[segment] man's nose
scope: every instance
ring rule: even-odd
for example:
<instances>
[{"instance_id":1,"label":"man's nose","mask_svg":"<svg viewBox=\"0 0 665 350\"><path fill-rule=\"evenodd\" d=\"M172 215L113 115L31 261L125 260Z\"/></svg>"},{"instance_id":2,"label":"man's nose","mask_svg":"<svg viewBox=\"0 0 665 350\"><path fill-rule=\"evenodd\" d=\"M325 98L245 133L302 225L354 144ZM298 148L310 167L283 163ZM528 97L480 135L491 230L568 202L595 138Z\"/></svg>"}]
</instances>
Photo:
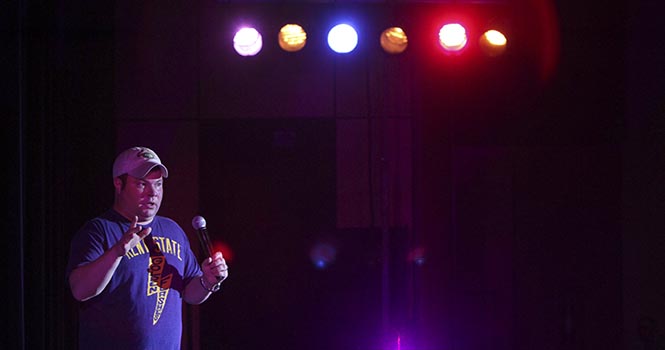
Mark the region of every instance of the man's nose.
<instances>
[{"instance_id":1,"label":"man's nose","mask_svg":"<svg viewBox=\"0 0 665 350\"><path fill-rule=\"evenodd\" d=\"M148 195L151 196L156 196L158 192L157 187L155 186L147 186L148 190Z\"/></svg>"}]
</instances>

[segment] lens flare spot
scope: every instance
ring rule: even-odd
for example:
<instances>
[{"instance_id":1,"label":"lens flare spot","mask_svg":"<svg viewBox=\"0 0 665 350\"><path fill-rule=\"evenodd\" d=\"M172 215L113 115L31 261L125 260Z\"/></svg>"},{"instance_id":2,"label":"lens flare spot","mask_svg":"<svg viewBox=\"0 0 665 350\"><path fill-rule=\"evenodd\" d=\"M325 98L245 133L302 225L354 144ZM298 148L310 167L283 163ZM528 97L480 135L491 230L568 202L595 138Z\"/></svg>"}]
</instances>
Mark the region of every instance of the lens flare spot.
<instances>
[{"instance_id":1,"label":"lens flare spot","mask_svg":"<svg viewBox=\"0 0 665 350\"><path fill-rule=\"evenodd\" d=\"M408 256L408 261L413 263L418 266L420 266L424 265L426 260L425 257L425 249L422 247L416 247L409 251Z\"/></svg>"},{"instance_id":2,"label":"lens flare spot","mask_svg":"<svg viewBox=\"0 0 665 350\"><path fill-rule=\"evenodd\" d=\"M336 260L337 249L329 243L317 243L311 248L310 253L310 258L315 268L322 270L327 268Z\"/></svg>"}]
</instances>

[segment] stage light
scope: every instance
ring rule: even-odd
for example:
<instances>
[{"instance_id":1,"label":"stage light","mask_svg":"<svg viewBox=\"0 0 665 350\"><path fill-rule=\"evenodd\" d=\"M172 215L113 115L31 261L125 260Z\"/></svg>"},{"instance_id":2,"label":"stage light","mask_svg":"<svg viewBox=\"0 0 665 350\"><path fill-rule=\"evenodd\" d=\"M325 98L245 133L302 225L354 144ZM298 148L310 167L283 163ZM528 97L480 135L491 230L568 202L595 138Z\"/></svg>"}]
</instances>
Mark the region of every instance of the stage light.
<instances>
[{"instance_id":1,"label":"stage light","mask_svg":"<svg viewBox=\"0 0 665 350\"><path fill-rule=\"evenodd\" d=\"M500 55L505 51L507 44L507 40L504 34L496 30L488 30L480 37L479 41L479 45L484 52L488 55L493 57Z\"/></svg>"},{"instance_id":2,"label":"stage light","mask_svg":"<svg viewBox=\"0 0 665 350\"><path fill-rule=\"evenodd\" d=\"M452 24L447 24L442 27L439 32L439 43L446 51L451 52L458 52L466 46L467 42L467 37L465 28L461 25L457 23L450 23Z\"/></svg>"},{"instance_id":3,"label":"stage light","mask_svg":"<svg viewBox=\"0 0 665 350\"><path fill-rule=\"evenodd\" d=\"M354 50L358 43L358 34L354 28L347 24L338 24L331 29L328 34L328 44L330 48L334 51L338 53L348 53Z\"/></svg>"},{"instance_id":4,"label":"stage light","mask_svg":"<svg viewBox=\"0 0 665 350\"><path fill-rule=\"evenodd\" d=\"M382 47L387 53L396 54L401 53L406 50L408 43L408 39L406 34L402 28L398 27L392 27L383 31L380 38L380 43Z\"/></svg>"},{"instance_id":5,"label":"stage light","mask_svg":"<svg viewBox=\"0 0 665 350\"><path fill-rule=\"evenodd\" d=\"M301 26L296 24L285 24L280 30L278 37L278 41L281 48L286 51L291 52L295 52L301 50L305 46L307 38L307 34Z\"/></svg>"},{"instance_id":6,"label":"stage light","mask_svg":"<svg viewBox=\"0 0 665 350\"><path fill-rule=\"evenodd\" d=\"M233 40L234 44L234 48L239 55L244 56L253 56L259 53L262 48L262 37L259 32L255 28L241 28L235 35Z\"/></svg>"},{"instance_id":7,"label":"stage light","mask_svg":"<svg viewBox=\"0 0 665 350\"><path fill-rule=\"evenodd\" d=\"M233 262L234 258L234 252L230 245L225 242L221 241L214 241L213 243L212 241L213 250L214 252L218 251L222 252L224 258L226 262Z\"/></svg>"}]
</instances>

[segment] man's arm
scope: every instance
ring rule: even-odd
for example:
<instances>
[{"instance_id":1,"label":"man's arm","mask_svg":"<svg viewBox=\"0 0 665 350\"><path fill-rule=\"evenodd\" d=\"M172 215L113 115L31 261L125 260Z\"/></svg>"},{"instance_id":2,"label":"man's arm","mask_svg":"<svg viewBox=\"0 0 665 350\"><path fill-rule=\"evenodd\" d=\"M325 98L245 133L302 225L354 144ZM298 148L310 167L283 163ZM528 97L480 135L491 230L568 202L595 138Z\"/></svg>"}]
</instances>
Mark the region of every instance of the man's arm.
<instances>
[{"instance_id":1,"label":"man's arm","mask_svg":"<svg viewBox=\"0 0 665 350\"><path fill-rule=\"evenodd\" d=\"M73 297L79 301L85 301L98 295L105 289L126 252L131 249L151 232L151 228L142 229L142 227L137 225L138 218L135 217L134 221L128 230L119 241L95 260L87 264L76 268L70 273L69 282Z\"/></svg>"},{"instance_id":2,"label":"man's arm","mask_svg":"<svg viewBox=\"0 0 665 350\"><path fill-rule=\"evenodd\" d=\"M212 292L216 291L213 287L219 284L228 277L228 268L223 257L221 252L214 253L214 259L210 257L203 261L201 268L203 275L192 279L185 288L183 298L187 303L197 305L203 303L210 296Z\"/></svg>"}]
</instances>

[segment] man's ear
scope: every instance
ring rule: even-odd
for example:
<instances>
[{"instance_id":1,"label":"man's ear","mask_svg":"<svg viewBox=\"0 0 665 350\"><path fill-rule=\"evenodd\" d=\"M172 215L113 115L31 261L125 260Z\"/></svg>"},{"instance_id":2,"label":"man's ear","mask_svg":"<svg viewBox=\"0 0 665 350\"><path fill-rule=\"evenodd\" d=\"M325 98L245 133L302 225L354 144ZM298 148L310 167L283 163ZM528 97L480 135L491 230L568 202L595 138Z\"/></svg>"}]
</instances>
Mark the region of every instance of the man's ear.
<instances>
[{"instance_id":1,"label":"man's ear","mask_svg":"<svg viewBox=\"0 0 665 350\"><path fill-rule=\"evenodd\" d=\"M122 180L119 178L121 177L116 177L113 179L114 189L115 187L115 192L118 193L121 191L122 187Z\"/></svg>"}]
</instances>

